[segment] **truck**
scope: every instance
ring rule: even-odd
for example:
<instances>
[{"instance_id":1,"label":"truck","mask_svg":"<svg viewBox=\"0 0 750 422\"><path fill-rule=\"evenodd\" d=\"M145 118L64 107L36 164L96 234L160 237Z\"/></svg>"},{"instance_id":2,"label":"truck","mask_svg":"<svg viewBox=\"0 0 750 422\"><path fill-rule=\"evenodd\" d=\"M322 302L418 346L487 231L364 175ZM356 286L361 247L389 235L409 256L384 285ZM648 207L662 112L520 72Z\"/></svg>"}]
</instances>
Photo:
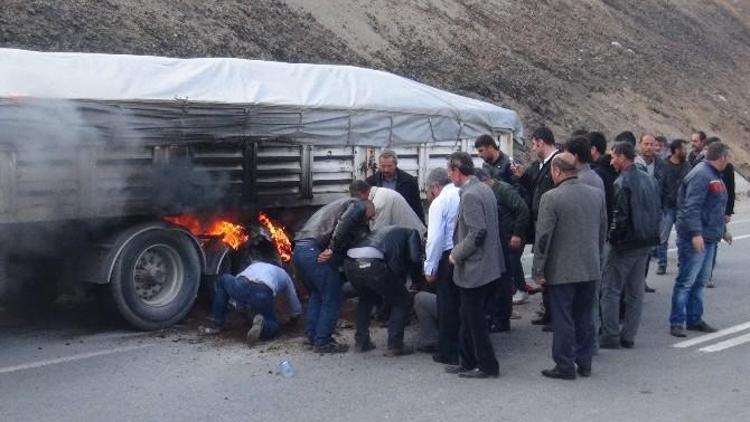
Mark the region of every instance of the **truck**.
<instances>
[{"instance_id":1,"label":"truck","mask_svg":"<svg viewBox=\"0 0 750 422\"><path fill-rule=\"evenodd\" d=\"M387 147L398 153L400 168L418 177L422 186L428 169L445 165L445 156L456 150L471 150L475 136L492 134L506 153L512 153L513 143L523 139L522 126L516 112L496 105L453 94L384 71L337 65L294 64L229 58L180 59L160 57L78 53L52 53L0 48L0 264L0 294L9 294L13 288L8 282L17 267L34 272L32 279L47 283L64 276L97 290L104 302L134 328L148 331L167 327L183 319L194 304L202 281L225 271L233 253L254 237L243 230L262 213L266 226L272 217L276 229L297 229L314 209L348 193L348 184L375 171L379 151ZM226 239L227 232L212 233L203 223L220 221L243 226L236 245Z\"/></svg>"}]
</instances>

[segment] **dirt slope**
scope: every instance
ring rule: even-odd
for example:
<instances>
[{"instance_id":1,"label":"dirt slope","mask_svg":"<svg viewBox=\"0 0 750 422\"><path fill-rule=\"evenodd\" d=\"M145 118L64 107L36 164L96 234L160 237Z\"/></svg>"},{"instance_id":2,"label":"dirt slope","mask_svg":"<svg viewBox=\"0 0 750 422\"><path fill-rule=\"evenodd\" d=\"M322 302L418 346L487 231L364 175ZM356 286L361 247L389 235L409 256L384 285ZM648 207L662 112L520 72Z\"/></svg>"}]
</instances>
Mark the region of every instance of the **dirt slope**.
<instances>
[{"instance_id":1,"label":"dirt slope","mask_svg":"<svg viewBox=\"0 0 750 422\"><path fill-rule=\"evenodd\" d=\"M561 139L575 127L603 129L610 137L622 130L648 131L684 137L697 128L722 137L734 146L734 159L746 176L750 175L750 35L750 0L532 0L282 0L184 0L177 2L137 0L4 0L0 13L0 45L32 49L147 54L187 57L206 56L227 56L309 62L345 63L384 69L447 89L509 106L520 111L528 128L543 123L553 126Z\"/></svg>"}]
</instances>

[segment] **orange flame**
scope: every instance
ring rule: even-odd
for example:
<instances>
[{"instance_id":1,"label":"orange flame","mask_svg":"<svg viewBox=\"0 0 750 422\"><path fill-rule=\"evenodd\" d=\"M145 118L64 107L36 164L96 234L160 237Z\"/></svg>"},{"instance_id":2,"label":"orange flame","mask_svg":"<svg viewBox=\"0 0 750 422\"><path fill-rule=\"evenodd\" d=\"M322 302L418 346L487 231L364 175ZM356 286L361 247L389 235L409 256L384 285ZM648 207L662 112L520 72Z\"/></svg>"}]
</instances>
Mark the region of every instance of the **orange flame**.
<instances>
[{"instance_id":1,"label":"orange flame","mask_svg":"<svg viewBox=\"0 0 750 422\"><path fill-rule=\"evenodd\" d=\"M279 256L283 262L289 262L292 257L292 247L291 242L282 225L274 224L268 216L264 212L260 212L258 216L258 220L266 229L269 233L275 246Z\"/></svg>"},{"instance_id":2,"label":"orange flame","mask_svg":"<svg viewBox=\"0 0 750 422\"><path fill-rule=\"evenodd\" d=\"M223 242L232 248L236 250L242 245L249 240L249 236L243 226L235 224L225 220L218 219L207 222L194 215L185 214L185 215L170 216L164 217L164 220L173 224L183 226L196 236L206 235L215 236L221 236Z\"/></svg>"}]
</instances>

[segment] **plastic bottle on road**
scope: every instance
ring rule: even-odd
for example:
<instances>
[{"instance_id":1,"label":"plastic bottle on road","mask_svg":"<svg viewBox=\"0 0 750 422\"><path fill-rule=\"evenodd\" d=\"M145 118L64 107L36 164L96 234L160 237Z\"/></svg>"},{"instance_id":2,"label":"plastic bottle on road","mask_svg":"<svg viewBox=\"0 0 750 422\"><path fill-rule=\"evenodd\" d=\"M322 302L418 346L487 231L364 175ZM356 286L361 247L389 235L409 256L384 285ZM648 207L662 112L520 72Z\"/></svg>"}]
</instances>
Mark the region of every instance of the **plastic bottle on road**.
<instances>
[{"instance_id":1,"label":"plastic bottle on road","mask_svg":"<svg viewBox=\"0 0 750 422\"><path fill-rule=\"evenodd\" d=\"M288 360L284 360L278 364L279 373L285 378L290 378L294 377L295 373L294 367L292 365Z\"/></svg>"}]
</instances>

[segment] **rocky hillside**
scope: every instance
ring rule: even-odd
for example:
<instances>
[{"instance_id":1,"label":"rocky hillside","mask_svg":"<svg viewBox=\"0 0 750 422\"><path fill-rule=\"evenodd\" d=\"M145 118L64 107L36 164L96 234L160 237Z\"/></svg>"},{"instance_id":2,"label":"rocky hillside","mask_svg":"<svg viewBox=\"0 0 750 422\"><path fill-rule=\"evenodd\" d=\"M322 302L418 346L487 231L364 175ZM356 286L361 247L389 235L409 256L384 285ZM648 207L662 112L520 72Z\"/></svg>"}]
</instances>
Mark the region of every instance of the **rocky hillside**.
<instances>
[{"instance_id":1,"label":"rocky hillside","mask_svg":"<svg viewBox=\"0 0 750 422\"><path fill-rule=\"evenodd\" d=\"M228 56L300 62L346 63L388 70L442 88L502 104L520 111L527 128L543 123L554 127L561 138L577 127L602 130L611 136L624 129L687 137L692 129L702 129L725 139L734 146L733 158L744 175L750 174L750 0L528 0L183 0L175 2L143 0L3 0L0 10L0 42L1 46L45 50L148 54L185 57Z\"/></svg>"}]
</instances>

